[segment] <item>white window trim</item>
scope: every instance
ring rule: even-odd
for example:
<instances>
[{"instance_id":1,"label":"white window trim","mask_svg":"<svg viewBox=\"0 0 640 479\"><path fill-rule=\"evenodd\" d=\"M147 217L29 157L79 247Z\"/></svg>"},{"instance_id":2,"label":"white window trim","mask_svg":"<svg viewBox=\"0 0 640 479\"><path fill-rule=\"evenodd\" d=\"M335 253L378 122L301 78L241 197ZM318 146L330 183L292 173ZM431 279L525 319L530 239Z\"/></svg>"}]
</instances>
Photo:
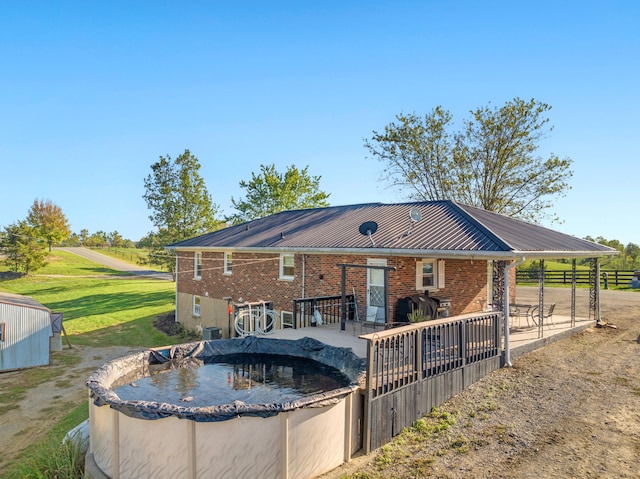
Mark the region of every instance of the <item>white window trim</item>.
<instances>
[{"instance_id":1,"label":"white window trim","mask_svg":"<svg viewBox=\"0 0 640 479\"><path fill-rule=\"evenodd\" d=\"M231 275L232 273L233 264L232 253L230 252L223 252L224 260L223 274L227 275Z\"/></svg>"},{"instance_id":2,"label":"white window trim","mask_svg":"<svg viewBox=\"0 0 640 479\"><path fill-rule=\"evenodd\" d=\"M281 280L285 280L289 281L294 279L295 271L295 255L291 253L284 253L280 255L279 268L279 279ZM284 272L285 263L285 259L286 257L290 257L293 259L294 265L293 264L294 271L294 275L286 275Z\"/></svg>"},{"instance_id":3,"label":"white window trim","mask_svg":"<svg viewBox=\"0 0 640 479\"><path fill-rule=\"evenodd\" d=\"M194 279L198 280L202 278L202 260L203 260L202 256L202 252L195 251L194 256Z\"/></svg>"},{"instance_id":4,"label":"white window trim","mask_svg":"<svg viewBox=\"0 0 640 479\"><path fill-rule=\"evenodd\" d=\"M202 316L201 315L201 301L200 296L194 295L193 298L193 305L192 312L193 316L198 317Z\"/></svg>"},{"instance_id":5,"label":"white window trim","mask_svg":"<svg viewBox=\"0 0 640 479\"><path fill-rule=\"evenodd\" d=\"M425 258L416 262L416 290L423 291L433 291L441 289L445 287L445 261ZM433 274L434 282L433 286L423 286L423 274L422 276L423 263L429 263L433 264Z\"/></svg>"}]
</instances>

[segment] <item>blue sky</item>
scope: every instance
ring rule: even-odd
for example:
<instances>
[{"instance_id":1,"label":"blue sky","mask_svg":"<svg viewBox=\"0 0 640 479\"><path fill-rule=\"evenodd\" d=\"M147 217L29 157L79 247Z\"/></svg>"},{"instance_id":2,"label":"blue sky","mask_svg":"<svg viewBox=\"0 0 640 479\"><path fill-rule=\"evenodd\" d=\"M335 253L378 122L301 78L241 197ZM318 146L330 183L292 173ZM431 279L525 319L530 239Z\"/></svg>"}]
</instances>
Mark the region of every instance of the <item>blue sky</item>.
<instances>
[{"instance_id":1,"label":"blue sky","mask_svg":"<svg viewBox=\"0 0 640 479\"><path fill-rule=\"evenodd\" d=\"M639 142L640 138L640 1L547 1L525 2L430 1L164 2L160 1L46 2L7 0L0 3L0 227L25 218L34 199L49 199L62 208L74 230L117 232L135 241L153 229L144 200L144 179L161 154L176 157L188 148L199 159L206 186L224 214L233 214L230 199L245 196L238 183L272 162L282 173L291 164L322 177L320 184L333 205L405 200L379 180L382 164L368 157L362 142L403 112L424 114L439 104L452 113L458 126L471 110L488 104L499 106L515 97L550 103L549 119L555 130L540 145L540 157L552 153L573 159L572 189L556 202L554 210L565 222L546 226L580 237L590 235L640 244L640 224L637 213L640 200Z\"/></svg>"}]
</instances>

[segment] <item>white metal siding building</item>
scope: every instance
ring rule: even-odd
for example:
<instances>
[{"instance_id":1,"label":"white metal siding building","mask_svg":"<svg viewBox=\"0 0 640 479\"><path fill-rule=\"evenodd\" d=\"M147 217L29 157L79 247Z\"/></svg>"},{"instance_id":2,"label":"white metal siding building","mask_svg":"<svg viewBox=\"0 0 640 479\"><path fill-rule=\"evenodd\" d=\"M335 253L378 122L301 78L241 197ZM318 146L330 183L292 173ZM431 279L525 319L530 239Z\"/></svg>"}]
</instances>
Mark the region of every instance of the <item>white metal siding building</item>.
<instances>
[{"instance_id":1,"label":"white metal siding building","mask_svg":"<svg viewBox=\"0 0 640 479\"><path fill-rule=\"evenodd\" d=\"M0 371L6 371L50 364L50 337L52 336L51 311L30 297L0 292Z\"/></svg>"}]
</instances>

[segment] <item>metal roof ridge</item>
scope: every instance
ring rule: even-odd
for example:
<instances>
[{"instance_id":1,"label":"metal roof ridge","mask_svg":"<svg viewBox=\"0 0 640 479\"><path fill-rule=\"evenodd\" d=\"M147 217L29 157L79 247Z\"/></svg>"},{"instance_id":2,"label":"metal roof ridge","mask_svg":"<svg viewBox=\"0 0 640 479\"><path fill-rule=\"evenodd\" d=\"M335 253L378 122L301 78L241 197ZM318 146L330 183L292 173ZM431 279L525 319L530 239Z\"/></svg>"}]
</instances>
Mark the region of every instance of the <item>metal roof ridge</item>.
<instances>
[{"instance_id":1,"label":"metal roof ridge","mask_svg":"<svg viewBox=\"0 0 640 479\"><path fill-rule=\"evenodd\" d=\"M514 248L491 229L469 212L463 208L460 204L453 200L445 200L448 202L459 212L478 227L483 230L484 233L491 237L494 241L500 245L505 249L509 251L514 251Z\"/></svg>"},{"instance_id":2,"label":"metal roof ridge","mask_svg":"<svg viewBox=\"0 0 640 479\"><path fill-rule=\"evenodd\" d=\"M602 247L608 248L611 251L601 251L602 254L608 256L612 256L610 253L617 251L614 248L581 238L555 230L551 228L524 220L520 218L507 216L502 214L483 209L469 205L456 205L463 209L462 206L472 209L481 211L482 213L486 213L505 217L512 221L522 224L536 227L536 228L547 231L552 234L559 234L567 237ZM472 213L467 213L479 223L482 224L481 220L476 220ZM517 251L516 249L510 246L505 242L509 246L512 251ZM484 227L490 232L490 228ZM616 252L612 255L614 256L619 253Z\"/></svg>"}]
</instances>

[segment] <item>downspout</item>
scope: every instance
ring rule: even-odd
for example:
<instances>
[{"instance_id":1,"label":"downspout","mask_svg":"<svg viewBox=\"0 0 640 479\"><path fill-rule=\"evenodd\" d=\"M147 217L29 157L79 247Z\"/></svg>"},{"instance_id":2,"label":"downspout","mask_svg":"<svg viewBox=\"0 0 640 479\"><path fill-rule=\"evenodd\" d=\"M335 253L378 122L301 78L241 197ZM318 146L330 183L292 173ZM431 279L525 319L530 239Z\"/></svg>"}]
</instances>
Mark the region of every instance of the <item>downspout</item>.
<instances>
[{"instance_id":1,"label":"downspout","mask_svg":"<svg viewBox=\"0 0 640 479\"><path fill-rule=\"evenodd\" d=\"M509 270L517 267L524 263L525 259L524 255L520 260L506 265L505 270L505 302L503 307L504 311L504 326L505 348L505 365L508 367L512 367L510 350L509 321Z\"/></svg>"},{"instance_id":2,"label":"downspout","mask_svg":"<svg viewBox=\"0 0 640 479\"><path fill-rule=\"evenodd\" d=\"M596 288L595 293L596 295L597 313L596 323L599 325L602 323L601 316L600 293L600 279L601 273L600 269L601 265L601 260L599 257L596 262Z\"/></svg>"},{"instance_id":3,"label":"downspout","mask_svg":"<svg viewBox=\"0 0 640 479\"><path fill-rule=\"evenodd\" d=\"M175 303L174 322L179 322L178 319L178 310L179 312L178 303L178 268L179 264L178 259L179 259L179 255L174 249L175 259Z\"/></svg>"},{"instance_id":4,"label":"downspout","mask_svg":"<svg viewBox=\"0 0 640 479\"><path fill-rule=\"evenodd\" d=\"M302 285L301 298L304 299L306 290L305 286L306 280L306 255L302 253Z\"/></svg>"}]
</instances>

